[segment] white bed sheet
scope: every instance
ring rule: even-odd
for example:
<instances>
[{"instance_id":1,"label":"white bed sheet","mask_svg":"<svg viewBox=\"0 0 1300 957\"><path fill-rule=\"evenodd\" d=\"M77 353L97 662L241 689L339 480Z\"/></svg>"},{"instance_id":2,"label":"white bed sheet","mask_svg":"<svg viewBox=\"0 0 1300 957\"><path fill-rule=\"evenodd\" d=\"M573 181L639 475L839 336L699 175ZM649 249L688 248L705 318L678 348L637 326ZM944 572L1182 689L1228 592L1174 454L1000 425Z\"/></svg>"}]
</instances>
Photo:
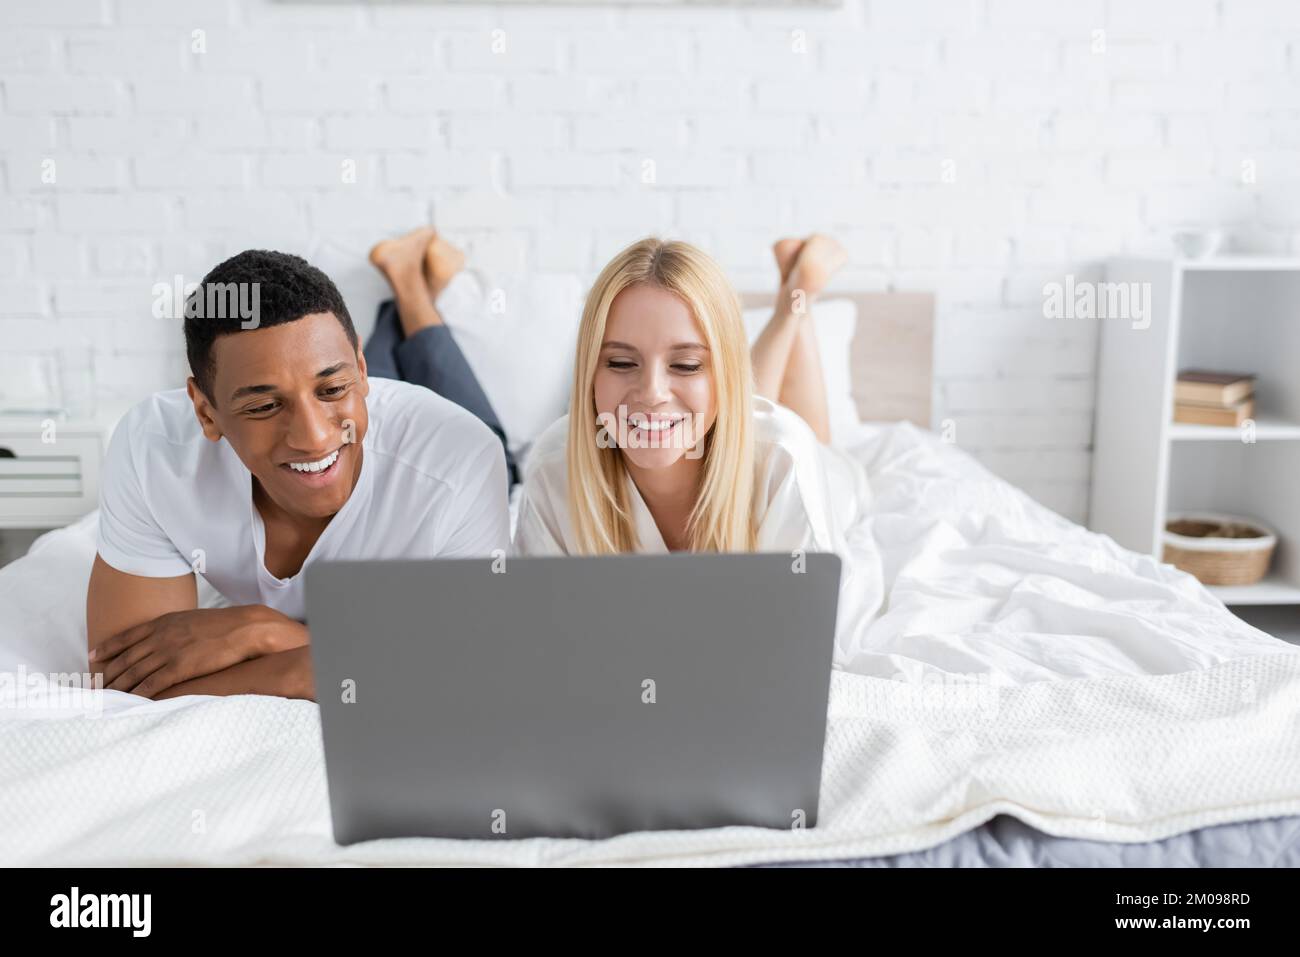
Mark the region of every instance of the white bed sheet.
<instances>
[{"instance_id":1,"label":"white bed sheet","mask_svg":"<svg viewBox=\"0 0 1300 957\"><path fill-rule=\"evenodd\" d=\"M969 455L929 433L906 424L885 426L864 424L845 448L868 469L874 500L871 534L880 553L888 593L884 614L858 622L846 670L866 675L920 680L948 675L978 676L983 680L1011 683L1128 674L1172 674L1258 653L1298 650L1239 620L1192 576L1127 549L1050 511L1010 484L992 475Z\"/></svg>"},{"instance_id":2,"label":"white bed sheet","mask_svg":"<svg viewBox=\"0 0 1300 957\"><path fill-rule=\"evenodd\" d=\"M479 842L406 839L339 848L331 839L317 709L311 702L252 696L149 701L117 692L47 693L11 682L0 687L0 852L4 863L731 863L860 856L924 849L1004 812L1052 834L1118 841L1148 841L1215 823L1300 813L1300 651L1237 620L1192 578L1069 523L983 470L969 456L908 425L863 426L847 447L868 469L875 497L872 531L884 561L887 601L881 616L855 623L848 669L833 675L819 827L799 833L746 828L634 834L599 842L542 840ZM0 571L0 671L73 672L84 670L84 590L94 546L91 522L46 535L26 558Z\"/></svg>"}]
</instances>

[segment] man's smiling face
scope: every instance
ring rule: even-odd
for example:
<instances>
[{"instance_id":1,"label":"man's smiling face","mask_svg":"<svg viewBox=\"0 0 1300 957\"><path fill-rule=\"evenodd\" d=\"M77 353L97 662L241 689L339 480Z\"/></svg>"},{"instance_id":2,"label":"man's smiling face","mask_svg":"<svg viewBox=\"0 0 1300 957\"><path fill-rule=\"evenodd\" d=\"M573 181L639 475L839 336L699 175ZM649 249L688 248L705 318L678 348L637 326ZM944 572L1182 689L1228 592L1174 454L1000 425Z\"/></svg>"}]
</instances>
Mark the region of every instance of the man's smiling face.
<instances>
[{"instance_id":1,"label":"man's smiling face","mask_svg":"<svg viewBox=\"0 0 1300 957\"><path fill-rule=\"evenodd\" d=\"M361 446L368 424L366 397L369 391L364 359L353 346L339 319L328 311L272 326L222 335L211 345L214 371L211 397L204 394L190 378L188 389L204 432L211 439L225 438L274 504L289 515L306 519L324 519L336 514L347 500L361 471Z\"/></svg>"}]
</instances>

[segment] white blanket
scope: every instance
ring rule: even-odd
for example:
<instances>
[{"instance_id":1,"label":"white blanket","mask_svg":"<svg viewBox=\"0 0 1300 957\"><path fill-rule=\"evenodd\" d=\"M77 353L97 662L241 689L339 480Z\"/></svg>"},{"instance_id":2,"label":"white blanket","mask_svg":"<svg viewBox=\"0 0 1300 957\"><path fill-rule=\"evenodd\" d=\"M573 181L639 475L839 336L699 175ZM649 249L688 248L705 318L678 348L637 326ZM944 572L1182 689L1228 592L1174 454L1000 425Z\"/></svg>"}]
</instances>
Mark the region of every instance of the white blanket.
<instances>
[{"instance_id":1,"label":"white blanket","mask_svg":"<svg viewBox=\"0 0 1300 957\"><path fill-rule=\"evenodd\" d=\"M0 683L0 864L186 863L723 864L861 856L926 848L1005 812L1054 835L1145 842L1211 824L1300 812L1300 650L1245 626L1189 577L1065 522L924 432L899 426L865 428L851 450L868 468L876 498L873 531L884 561L888 603L881 617L857 623L853 659L833 676L818 828L791 832L744 828L630 834L604 841L548 840L466 842L425 839L388 840L341 848L331 838L317 708L313 703L252 696L149 701L116 692L61 692ZM0 669L75 671L84 667L79 619L93 540L87 525L50 534L28 558L0 571Z\"/></svg>"}]
</instances>

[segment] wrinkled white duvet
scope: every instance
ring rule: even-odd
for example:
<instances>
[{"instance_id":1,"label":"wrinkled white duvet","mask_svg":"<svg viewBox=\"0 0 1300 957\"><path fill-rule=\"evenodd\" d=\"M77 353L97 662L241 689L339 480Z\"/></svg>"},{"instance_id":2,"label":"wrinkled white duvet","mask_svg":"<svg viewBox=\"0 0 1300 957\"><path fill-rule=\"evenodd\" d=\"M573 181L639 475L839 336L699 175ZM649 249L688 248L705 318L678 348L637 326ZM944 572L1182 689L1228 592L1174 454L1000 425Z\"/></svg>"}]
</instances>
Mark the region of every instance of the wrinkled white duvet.
<instances>
[{"instance_id":1,"label":"wrinkled white duvet","mask_svg":"<svg viewBox=\"0 0 1300 957\"><path fill-rule=\"evenodd\" d=\"M876 501L872 529L884 566L887 601L880 617L853 623L845 666L832 680L819 827L791 832L746 828L632 834L605 841L547 840L474 842L406 838L341 848L333 844L315 704L253 696L150 701L115 692L39 692L26 685L0 683L0 863L458 863L463 864L732 863L864 856L930 847L1004 812L1052 834L1128 842L1152 840L1210 824L1300 813L1300 651L1240 622L1188 576L1127 551L1046 511L951 447L909 426L865 427L849 450L867 467ZM42 538L29 557L0 571L0 670L78 671L84 668L81 617L94 528L84 523Z\"/></svg>"}]
</instances>

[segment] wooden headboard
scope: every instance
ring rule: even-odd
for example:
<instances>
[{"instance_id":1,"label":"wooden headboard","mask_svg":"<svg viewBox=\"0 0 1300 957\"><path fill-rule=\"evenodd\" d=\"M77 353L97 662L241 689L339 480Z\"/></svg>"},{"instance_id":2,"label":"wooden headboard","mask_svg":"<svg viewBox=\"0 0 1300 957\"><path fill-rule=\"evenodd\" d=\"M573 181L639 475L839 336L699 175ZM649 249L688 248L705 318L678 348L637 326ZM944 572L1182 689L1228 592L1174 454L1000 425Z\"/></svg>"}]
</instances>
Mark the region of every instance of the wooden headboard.
<instances>
[{"instance_id":1,"label":"wooden headboard","mask_svg":"<svg viewBox=\"0 0 1300 957\"><path fill-rule=\"evenodd\" d=\"M857 323L850 358L853 397L860 417L865 421L910 421L924 428L931 428L934 296L929 293L894 292L876 293L850 293L828 292L823 297L828 300L849 299L857 306ZM772 305L772 293L743 293L741 299L746 309Z\"/></svg>"}]
</instances>

